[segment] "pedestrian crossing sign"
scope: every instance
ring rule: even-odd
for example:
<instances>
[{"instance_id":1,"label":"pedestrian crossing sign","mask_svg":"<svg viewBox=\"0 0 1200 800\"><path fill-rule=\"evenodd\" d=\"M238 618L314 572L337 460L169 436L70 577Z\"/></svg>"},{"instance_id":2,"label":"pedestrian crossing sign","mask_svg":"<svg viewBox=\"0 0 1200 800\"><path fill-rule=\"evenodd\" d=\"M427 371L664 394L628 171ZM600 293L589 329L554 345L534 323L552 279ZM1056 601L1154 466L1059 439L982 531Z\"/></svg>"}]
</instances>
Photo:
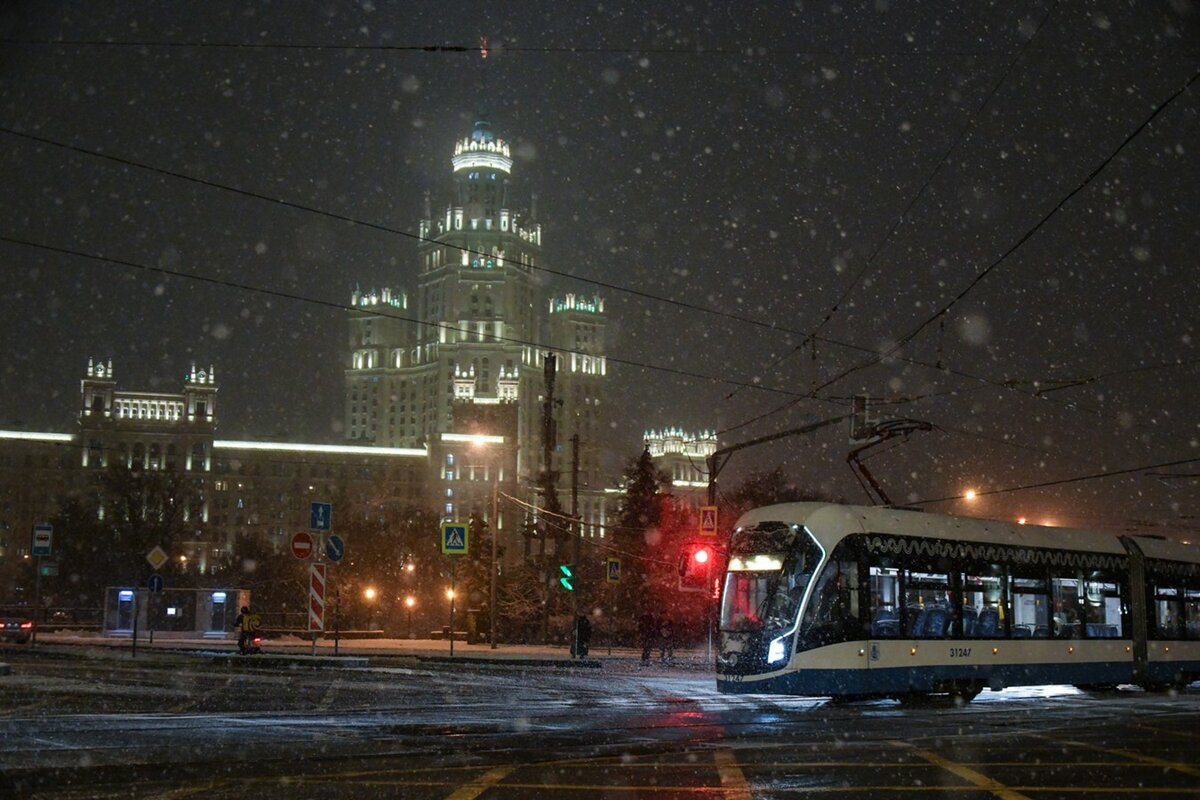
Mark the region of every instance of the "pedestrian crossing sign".
<instances>
[{"instance_id":1,"label":"pedestrian crossing sign","mask_svg":"<svg viewBox=\"0 0 1200 800\"><path fill-rule=\"evenodd\" d=\"M703 535L715 536L717 532L717 516L718 510L716 506L702 506L700 509L700 534Z\"/></svg>"},{"instance_id":2,"label":"pedestrian crossing sign","mask_svg":"<svg viewBox=\"0 0 1200 800\"><path fill-rule=\"evenodd\" d=\"M469 543L468 528L465 524L449 522L441 525L441 549L443 554L450 555L466 555L469 550Z\"/></svg>"},{"instance_id":3,"label":"pedestrian crossing sign","mask_svg":"<svg viewBox=\"0 0 1200 800\"><path fill-rule=\"evenodd\" d=\"M619 558L608 558L606 561L606 579L608 583L620 583L621 561Z\"/></svg>"}]
</instances>

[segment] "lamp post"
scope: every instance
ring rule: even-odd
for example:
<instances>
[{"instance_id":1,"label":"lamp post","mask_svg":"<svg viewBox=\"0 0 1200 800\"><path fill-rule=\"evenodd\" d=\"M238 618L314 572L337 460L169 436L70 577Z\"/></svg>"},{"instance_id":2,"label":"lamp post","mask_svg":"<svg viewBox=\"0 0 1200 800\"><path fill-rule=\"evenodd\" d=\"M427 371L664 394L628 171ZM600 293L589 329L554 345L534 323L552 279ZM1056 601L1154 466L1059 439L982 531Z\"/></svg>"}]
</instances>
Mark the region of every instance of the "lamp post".
<instances>
[{"instance_id":1,"label":"lamp post","mask_svg":"<svg viewBox=\"0 0 1200 800\"><path fill-rule=\"evenodd\" d=\"M498 494L499 476L502 465L503 451L493 449L489 463L492 474L491 508L489 525L491 536L491 547L489 593L489 641L490 649L496 649L496 622L497 610L496 605L499 525L498 527ZM492 445L504 445L505 439L501 436L480 436L474 437L473 443L477 448Z\"/></svg>"},{"instance_id":2,"label":"lamp post","mask_svg":"<svg viewBox=\"0 0 1200 800\"><path fill-rule=\"evenodd\" d=\"M491 554L489 604L489 639L490 649L497 649L496 634L496 621L497 609L496 605L498 518L498 499L499 459L496 457L493 472L491 507Z\"/></svg>"},{"instance_id":3,"label":"lamp post","mask_svg":"<svg viewBox=\"0 0 1200 800\"><path fill-rule=\"evenodd\" d=\"M409 595L403 600L407 610L408 630L408 639L415 639L413 628L413 610L416 601L414 595Z\"/></svg>"},{"instance_id":4,"label":"lamp post","mask_svg":"<svg viewBox=\"0 0 1200 800\"><path fill-rule=\"evenodd\" d=\"M375 606L375 602L377 595L377 590L372 586L368 586L363 592L363 597L368 603L368 615L367 624L369 629L373 628L374 622Z\"/></svg>"}]
</instances>

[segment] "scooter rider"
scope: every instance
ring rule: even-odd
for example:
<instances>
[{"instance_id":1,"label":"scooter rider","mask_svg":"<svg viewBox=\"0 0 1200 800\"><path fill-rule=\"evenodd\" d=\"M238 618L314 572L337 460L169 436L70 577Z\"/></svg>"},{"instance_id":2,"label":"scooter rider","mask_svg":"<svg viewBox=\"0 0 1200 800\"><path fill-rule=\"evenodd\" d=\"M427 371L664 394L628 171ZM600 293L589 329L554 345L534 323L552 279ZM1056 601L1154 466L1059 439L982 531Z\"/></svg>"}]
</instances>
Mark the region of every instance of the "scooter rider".
<instances>
[{"instance_id":1,"label":"scooter rider","mask_svg":"<svg viewBox=\"0 0 1200 800\"><path fill-rule=\"evenodd\" d=\"M251 614L249 606L243 606L240 613L235 620L235 627L239 630L238 645L239 652L246 653L253 638L255 632L259 625L259 619L257 614Z\"/></svg>"}]
</instances>

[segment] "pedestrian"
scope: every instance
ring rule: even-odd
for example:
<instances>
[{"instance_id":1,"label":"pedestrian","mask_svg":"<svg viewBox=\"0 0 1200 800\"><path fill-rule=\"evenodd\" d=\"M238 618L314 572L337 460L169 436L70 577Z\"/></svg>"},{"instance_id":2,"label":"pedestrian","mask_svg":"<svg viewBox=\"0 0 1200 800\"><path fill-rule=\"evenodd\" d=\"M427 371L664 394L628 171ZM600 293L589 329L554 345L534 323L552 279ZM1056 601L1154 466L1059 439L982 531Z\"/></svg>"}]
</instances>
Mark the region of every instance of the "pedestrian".
<instances>
[{"instance_id":1,"label":"pedestrian","mask_svg":"<svg viewBox=\"0 0 1200 800\"><path fill-rule=\"evenodd\" d=\"M673 659L674 635L673 625L669 616L664 616L661 621L660 634L661 661L665 664L672 663Z\"/></svg>"},{"instance_id":2,"label":"pedestrian","mask_svg":"<svg viewBox=\"0 0 1200 800\"><path fill-rule=\"evenodd\" d=\"M655 617L650 611L645 611L638 617L638 633L642 649L641 664L649 664L652 650L658 631L658 625Z\"/></svg>"},{"instance_id":3,"label":"pedestrian","mask_svg":"<svg viewBox=\"0 0 1200 800\"><path fill-rule=\"evenodd\" d=\"M258 629L258 619L257 615L251 613L249 606L242 606L240 611L235 620L234 624L239 633L238 640L238 651L244 653L246 650L247 642L251 640L253 633Z\"/></svg>"}]
</instances>

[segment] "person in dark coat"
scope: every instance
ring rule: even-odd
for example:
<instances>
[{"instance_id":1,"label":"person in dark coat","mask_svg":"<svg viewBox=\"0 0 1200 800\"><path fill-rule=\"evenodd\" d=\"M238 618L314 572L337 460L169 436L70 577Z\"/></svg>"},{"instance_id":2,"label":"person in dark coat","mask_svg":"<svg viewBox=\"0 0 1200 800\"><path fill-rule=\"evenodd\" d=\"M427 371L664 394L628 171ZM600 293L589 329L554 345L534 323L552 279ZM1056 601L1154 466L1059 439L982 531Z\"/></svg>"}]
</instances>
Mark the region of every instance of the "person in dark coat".
<instances>
[{"instance_id":1,"label":"person in dark coat","mask_svg":"<svg viewBox=\"0 0 1200 800\"><path fill-rule=\"evenodd\" d=\"M642 655L641 660L643 664L649 664L652 650L658 634L658 623L654 615L647 610L638 617L638 634L642 649Z\"/></svg>"},{"instance_id":2,"label":"person in dark coat","mask_svg":"<svg viewBox=\"0 0 1200 800\"><path fill-rule=\"evenodd\" d=\"M663 617L661 621L660 634L660 655L662 663L671 663L673 659L674 635L673 624L670 617Z\"/></svg>"}]
</instances>

